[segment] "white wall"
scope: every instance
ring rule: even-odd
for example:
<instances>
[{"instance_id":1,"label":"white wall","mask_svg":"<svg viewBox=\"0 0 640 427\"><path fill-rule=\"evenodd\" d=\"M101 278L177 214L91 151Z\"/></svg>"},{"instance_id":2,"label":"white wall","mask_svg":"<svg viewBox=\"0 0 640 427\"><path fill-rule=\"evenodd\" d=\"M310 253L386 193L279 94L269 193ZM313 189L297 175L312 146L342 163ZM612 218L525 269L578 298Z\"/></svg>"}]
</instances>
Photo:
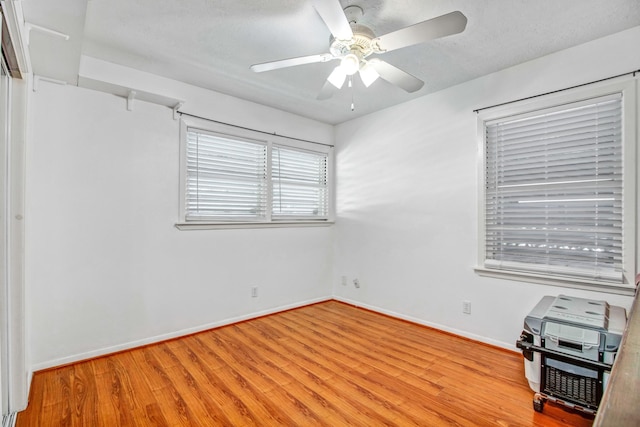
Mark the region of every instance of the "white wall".
<instances>
[{"instance_id":1,"label":"white wall","mask_svg":"<svg viewBox=\"0 0 640 427\"><path fill-rule=\"evenodd\" d=\"M127 112L125 99L92 90L40 82L30 101L30 134L27 147L26 240L26 271L31 367L37 370L281 309L330 298L332 227L188 231L180 231L174 227L179 215L179 125L169 108L139 101ZM332 143L333 127L303 118L165 79L157 78L130 70L143 86L154 80L156 93L168 92L185 101L185 111L310 140ZM250 287L259 286L258 298L251 298Z\"/></svg>"},{"instance_id":2,"label":"white wall","mask_svg":"<svg viewBox=\"0 0 640 427\"><path fill-rule=\"evenodd\" d=\"M340 125L336 127L338 200L334 265L334 292L337 298L508 348L513 348L521 330L524 317L543 295L565 294L607 300L613 304L630 307L631 297L483 277L475 274L473 269L477 261L477 177L478 153L477 120L474 109L568 87L640 69L640 50L636 47L640 36L640 26L630 30L533 61ZM472 315L462 314L462 300L472 301ZM358 290L351 282L357 276L362 286ZM347 287L341 284L342 275L347 277Z\"/></svg>"}]
</instances>

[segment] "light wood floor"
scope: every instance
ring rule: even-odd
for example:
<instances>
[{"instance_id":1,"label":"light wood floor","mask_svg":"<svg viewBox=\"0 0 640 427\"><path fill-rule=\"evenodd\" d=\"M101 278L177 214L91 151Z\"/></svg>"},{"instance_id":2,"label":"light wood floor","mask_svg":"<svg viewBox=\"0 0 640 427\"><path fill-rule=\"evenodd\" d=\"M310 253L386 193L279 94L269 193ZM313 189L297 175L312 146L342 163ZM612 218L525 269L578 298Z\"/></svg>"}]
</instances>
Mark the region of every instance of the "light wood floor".
<instances>
[{"instance_id":1,"label":"light wood floor","mask_svg":"<svg viewBox=\"0 0 640 427\"><path fill-rule=\"evenodd\" d=\"M548 403L543 414L532 411L532 393L525 380L521 355L481 344L340 303L331 301L260 318L178 339L34 374L28 409L18 415L17 427L36 426L241 426L260 425L271 426L344 425L367 426L389 425L406 426L590 426L593 419Z\"/></svg>"}]
</instances>

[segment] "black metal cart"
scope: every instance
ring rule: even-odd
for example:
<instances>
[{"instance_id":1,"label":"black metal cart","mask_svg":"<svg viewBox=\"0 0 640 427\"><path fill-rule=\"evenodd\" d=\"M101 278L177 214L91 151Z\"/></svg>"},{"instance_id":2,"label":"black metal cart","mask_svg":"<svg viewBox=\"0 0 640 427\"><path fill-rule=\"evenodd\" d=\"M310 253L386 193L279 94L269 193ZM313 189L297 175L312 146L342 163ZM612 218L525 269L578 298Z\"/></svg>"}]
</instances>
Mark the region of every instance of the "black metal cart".
<instances>
[{"instance_id":1,"label":"black metal cart","mask_svg":"<svg viewBox=\"0 0 640 427\"><path fill-rule=\"evenodd\" d=\"M534 345L534 336L524 330L520 338L515 345L521 349L525 358L530 361L534 360L533 354L537 352L541 354L541 380L540 391L534 394L533 407L535 411L542 412L547 400L594 415L597 410L604 390L604 374L611 371L612 365L602 362L586 359L544 347L544 338L541 346Z\"/></svg>"}]
</instances>

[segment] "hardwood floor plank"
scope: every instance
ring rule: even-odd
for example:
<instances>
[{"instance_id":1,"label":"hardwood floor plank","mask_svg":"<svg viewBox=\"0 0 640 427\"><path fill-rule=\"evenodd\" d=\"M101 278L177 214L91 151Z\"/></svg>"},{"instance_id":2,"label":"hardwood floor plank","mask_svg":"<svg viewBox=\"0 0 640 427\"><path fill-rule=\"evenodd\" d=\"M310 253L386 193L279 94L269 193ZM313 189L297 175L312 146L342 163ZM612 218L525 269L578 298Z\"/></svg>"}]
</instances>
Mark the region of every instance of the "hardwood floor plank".
<instances>
[{"instance_id":1,"label":"hardwood floor plank","mask_svg":"<svg viewBox=\"0 0 640 427\"><path fill-rule=\"evenodd\" d=\"M205 426L201 419L195 416L190 404L186 401L176 383L179 379L172 375L157 357L163 354L160 348L165 344L162 343L155 346L144 347L141 352L137 352L133 353L136 358L137 365L148 372L146 379L157 401L163 402L161 409L163 410L165 419L173 426Z\"/></svg>"},{"instance_id":2,"label":"hardwood floor plank","mask_svg":"<svg viewBox=\"0 0 640 427\"><path fill-rule=\"evenodd\" d=\"M367 357L369 365L386 371L398 375L406 371L414 372L429 365L428 361L424 357L414 356L406 350L405 345L397 345L397 343L391 343L386 339L381 339L381 335L372 333L364 328L352 328L350 333L344 333L344 328L338 327L331 322L319 322L315 319L311 320L302 318L301 320L306 327L310 327L321 332L325 339L339 339L345 346L352 355L359 357Z\"/></svg>"},{"instance_id":3,"label":"hardwood floor plank","mask_svg":"<svg viewBox=\"0 0 640 427\"><path fill-rule=\"evenodd\" d=\"M221 404L224 409L232 409L236 412L229 417L233 420L240 420L247 425L258 425L262 422L273 422L273 425L293 425L293 420L288 413L272 406L262 400L265 391L254 385L256 378L252 384L246 380L242 372L238 371L235 366L225 365L214 372L208 373L207 378L215 377L215 388L219 388L225 394L219 398L229 398L230 404ZM197 343L199 349L203 349L208 356L212 351L205 341L206 335L200 335L193 338ZM216 356L223 360L220 355L225 351L220 347ZM267 382L265 388L270 391L272 384ZM198 366L203 367L204 362L200 362Z\"/></svg>"},{"instance_id":4,"label":"hardwood floor plank","mask_svg":"<svg viewBox=\"0 0 640 427\"><path fill-rule=\"evenodd\" d=\"M346 382L329 368L318 361L322 355L318 353L316 357L305 356L312 349L293 340L288 340L275 343L266 344L267 350L276 355L294 355L299 366L293 365L301 373L296 377L301 378L308 377L307 385L312 387L316 383L319 392L337 401L337 405L345 409L350 416L349 425L361 425L360 419L375 420L377 425L382 425L387 419L364 405L358 395L358 390L355 384ZM334 368L342 368L342 366L335 366ZM301 345L296 348L296 344Z\"/></svg>"},{"instance_id":5,"label":"hardwood floor plank","mask_svg":"<svg viewBox=\"0 0 640 427\"><path fill-rule=\"evenodd\" d=\"M221 328L217 336L216 344L224 349L228 355L230 364L241 367L242 371L251 374L246 377L246 382L256 384L266 395L279 398L278 405L290 406L290 413L294 415L293 420L298 423L302 422L310 424L321 423L321 414L325 410L314 401L305 401L298 396L306 391L303 387L282 369L259 359L249 348L244 347L236 340L228 335L230 327Z\"/></svg>"},{"instance_id":6,"label":"hardwood floor plank","mask_svg":"<svg viewBox=\"0 0 640 427\"><path fill-rule=\"evenodd\" d=\"M243 403L237 399L236 394L227 385L224 380L217 375L220 371L220 367L208 365L199 355L199 343L195 340L189 340L189 343L175 340L166 344L183 362L185 371L181 374L190 376L189 383L193 382L203 392L196 392L196 398L204 400L205 407L210 411L210 416L216 420L217 425L232 425L240 420L245 425L256 425L255 417ZM192 346L196 346L195 351Z\"/></svg>"},{"instance_id":7,"label":"hardwood floor plank","mask_svg":"<svg viewBox=\"0 0 640 427\"><path fill-rule=\"evenodd\" d=\"M72 418L73 420L72 425L77 426L97 424L97 419L98 403L94 373L89 364L85 363L81 363L74 366L73 374L71 380L71 385L73 398L72 402L73 406Z\"/></svg>"},{"instance_id":8,"label":"hardwood floor plank","mask_svg":"<svg viewBox=\"0 0 640 427\"><path fill-rule=\"evenodd\" d=\"M135 426L132 407L127 405L128 398L123 395L122 381L119 374L112 357L106 357L95 360L91 363L95 378L97 398L101 405L100 410L100 418L95 425L106 427L110 425L127 426Z\"/></svg>"},{"instance_id":9,"label":"hardwood floor plank","mask_svg":"<svg viewBox=\"0 0 640 427\"><path fill-rule=\"evenodd\" d=\"M346 385L349 392L356 395L362 401L369 405L369 408L383 408L386 415L385 419L388 423L395 421L405 425L420 425L424 420L411 418L411 414L398 408L406 404L404 396L394 390L390 390L386 387L388 376L383 380L377 378L374 371L366 361L354 367L345 363L341 357L330 357L335 364L332 368L336 371ZM297 330L305 330L303 324L298 324L299 327L294 329L291 333L300 335L302 341L310 342L314 348L322 348L326 353L336 348L347 346L348 340L328 340L326 336L319 334L317 339L301 334ZM324 347L327 341L331 343L330 348ZM346 353L338 353L342 357ZM322 353L317 355L322 358ZM428 414L424 413L423 418Z\"/></svg>"},{"instance_id":10,"label":"hardwood floor plank","mask_svg":"<svg viewBox=\"0 0 640 427\"><path fill-rule=\"evenodd\" d=\"M148 426L161 427L169 427L170 425L166 420L158 403L154 403L152 404L146 405L145 410L145 416L148 421Z\"/></svg>"},{"instance_id":11,"label":"hardwood floor plank","mask_svg":"<svg viewBox=\"0 0 640 427\"><path fill-rule=\"evenodd\" d=\"M164 344L154 347L154 355L156 359L165 368L166 376L172 379L172 385L185 403L190 413L189 418L194 418L198 420L199 424L204 426L215 425L222 425L231 421L225 416L220 414L219 408L217 404L206 391L203 383L197 379L188 359L179 358L168 345Z\"/></svg>"},{"instance_id":12,"label":"hardwood floor plank","mask_svg":"<svg viewBox=\"0 0 640 427\"><path fill-rule=\"evenodd\" d=\"M260 354L261 363L268 367L279 372L288 377L288 390L298 396L306 396L305 401L310 401L316 403L316 413L325 413L324 417L331 419L338 425L365 425L353 420L352 414L359 414L359 407L352 405L351 399L341 399L330 391L329 383L307 370L304 365L289 358L282 351L274 351L275 344L270 341L266 341L256 332L246 328L242 329L235 327L233 331L233 336L248 348L256 348L256 357ZM301 383L305 387L299 387Z\"/></svg>"},{"instance_id":13,"label":"hardwood floor plank","mask_svg":"<svg viewBox=\"0 0 640 427\"><path fill-rule=\"evenodd\" d=\"M521 355L334 301L329 301L219 328L185 337L34 374L28 409L18 414L17 427L173 426L384 426L589 426L594 418L548 403L543 414L533 411L531 391L524 376L523 360Z\"/></svg>"}]
</instances>

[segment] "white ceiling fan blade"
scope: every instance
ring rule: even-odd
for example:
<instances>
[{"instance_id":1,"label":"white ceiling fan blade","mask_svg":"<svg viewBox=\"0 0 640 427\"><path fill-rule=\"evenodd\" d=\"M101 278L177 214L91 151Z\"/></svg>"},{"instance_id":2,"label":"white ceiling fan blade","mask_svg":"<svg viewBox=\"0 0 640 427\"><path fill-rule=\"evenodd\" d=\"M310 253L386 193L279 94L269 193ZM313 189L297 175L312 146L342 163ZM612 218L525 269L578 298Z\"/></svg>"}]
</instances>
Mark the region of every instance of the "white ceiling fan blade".
<instances>
[{"instance_id":1,"label":"white ceiling fan blade","mask_svg":"<svg viewBox=\"0 0 640 427\"><path fill-rule=\"evenodd\" d=\"M331 33L336 39L343 40L349 40L353 38L353 32L345 15L339 0L312 0L313 6L316 10L329 29Z\"/></svg>"},{"instance_id":2,"label":"white ceiling fan blade","mask_svg":"<svg viewBox=\"0 0 640 427\"><path fill-rule=\"evenodd\" d=\"M367 61L378 73L381 78L397 86L410 93L414 92L422 88L424 84L423 81L388 63L376 58Z\"/></svg>"},{"instance_id":3,"label":"white ceiling fan blade","mask_svg":"<svg viewBox=\"0 0 640 427\"><path fill-rule=\"evenodd\" d=\"M326 62L335 58L332 54L328 53L323 54L313 55L308 56L292 58L281 60L257 64L252 65L250 69L255 72L261 72L294 66L322 62Z\"/></svg>"},{"instance_id":4,"label":"white ceiling fan blade","mask_svg":"<svg viewBox=\"0 0 640 427\"><path fill-rule=\"evenodd\" d=\"M373 40L376 47L382 52L390 51L409 46L446 36L459 33L465 30L467 22L466 16L459 11L455 11L450 13L383 35Z\"/></svg>"}]
</instances>

